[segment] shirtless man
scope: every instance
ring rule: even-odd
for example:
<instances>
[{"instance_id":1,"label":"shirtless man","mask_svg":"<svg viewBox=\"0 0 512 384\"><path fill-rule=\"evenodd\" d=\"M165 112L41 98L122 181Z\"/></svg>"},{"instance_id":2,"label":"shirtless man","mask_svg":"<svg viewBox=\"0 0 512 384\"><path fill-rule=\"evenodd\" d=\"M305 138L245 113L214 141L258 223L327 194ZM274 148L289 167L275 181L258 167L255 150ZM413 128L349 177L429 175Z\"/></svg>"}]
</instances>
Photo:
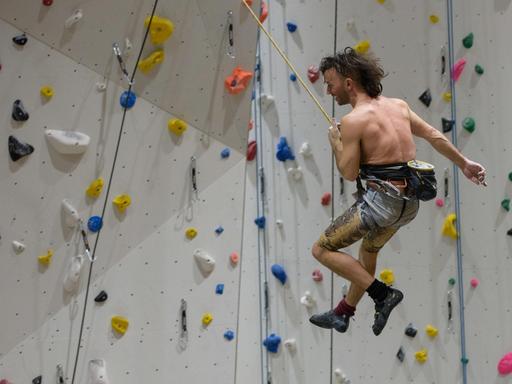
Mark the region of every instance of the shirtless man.
<instances>
[{"instance_id":1,"label":"shirtless man","mask_svg":"<svg viewBox=\"0 0 512 384\"><path fill-rule=\"evenodd\" d=\"M436 129L427 123L411 110L405 101L381 96L384 72L377 60L369 56L357 54L352 48L347 48L342 52L322 59L320 68L327 86L327 93L333 96L339 105L351 104L353 110L342 118L339 125L334 123L329 130L329 140L335 156L337 168L345 179L353 181L367 169L378 168L381 172L391 172L389 177L366 177L366 190L358 183L359 199L329 226L312 248L312 255L326 267L351 282L347 296L331 311L311 316L310 322L320 327L345 332L361 298L366 291L375 303L375 317L372 329L376 336L381 333L393 308L399 304L403 297L402 292L385 284L374 277L378 252L400 227L412 221L419 210L419 202L408 184L407 174L396 173L396 169L407 170L407 162L415 159L416 151L413 135L427 140L435 150L456 164L467 178L478 185L485 184L485 170L481 165L466 158ZM361 239L363 239L359 252L359 260L340 250ZM384 189L381 180L389 187Z\"/></svg>"}]
</instances>

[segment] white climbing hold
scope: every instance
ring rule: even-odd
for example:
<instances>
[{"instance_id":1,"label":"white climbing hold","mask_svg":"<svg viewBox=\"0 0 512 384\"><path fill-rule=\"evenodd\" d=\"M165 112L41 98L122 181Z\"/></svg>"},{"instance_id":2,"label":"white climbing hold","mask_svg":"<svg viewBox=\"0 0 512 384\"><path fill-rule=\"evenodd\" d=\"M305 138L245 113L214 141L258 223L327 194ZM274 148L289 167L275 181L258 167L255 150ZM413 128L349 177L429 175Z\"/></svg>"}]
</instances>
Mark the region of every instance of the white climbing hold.
<instances>
[{"instance_id":1,"label":"white climbing hold","mask_svg":"<svg viewBox=\"0 0 512 384\"><path fill-rule=\"evenodd\" d=\"M308 142L304 142L301 146L300 150L299 151L303 156L308 157L312 155L312 151L311 146Z\"/></svg>"},{"instance_id":2,"label":"white climbing hold","mask_svg":"<svg viewBox=\"0 0 512 384\"><path fill-rule=\"evenodd\" d=\"M84 255L76 255L71 258L69 262L67 271L66 275L64 279L64 290L70 293L77 291L78 285L81 270L83 265L84 259Z\"/></svg>"},{"instance_id":3,"label":"white climbing hold","mask_svg":"<svg viewBox=\"0 0 512 384\"><path fill-rule=\"evenodd\" d=\"M133 48L133 45L129 38L125 38L124 53L127 57L128 56L130 55Z\"/></svg>"},{"instance_id":4,"label":"white climbing hold","mask_svg":"<svg viewBox=\"0 0 512 384\"><path fill-rule=\"evenodd\" d=\"M104 82L97 82L96 85L97 90L100 92L102 92L106 90L107 86L108 85Z\"/></svg>"},{"instance_id":5,"label":"white climbing hold","mask_svg":"<svg viewBox=\"0 0 512 384\"><path fill-rule=\"evenodd\" d=\"M275 103L275 98L271 95L266 94L262 94L260 97L260 103L262 111L266 111L269 107Z\"/></svg>"},{"instance_id":6,"label":"white climbing hold","mask_svg":"<svg viewBox=\"0 0 512 384\"><path fill-rule=\"evenodd\" d=\"M63 199L61 204L64 215L64 219L65 223L68 227L73 228L77 225L80 219L78 212L73 206L69 200Z\"/></svg>"},{"instance_id":7,"label":"white climbing hold","mask_svg":"<svg viewBox=\"0 0 512 384\"><path fill-rule=\"evenodd\" d=\"M339 384L349 384L352 382L348 379L347 375L340 369L338 368L334 370L334 375L336 379Z\"/></svg>"},{"instance_id":8,"label":"white climbing hold","mask_svg":"<svg viewBox=\"0 0 512 384\"><path fill-rule=\"evenodd\" d=\"M283 220L281 219L277 219L276 221L276 225L280 228L282 228L284 224Z\"/></svg>"},{"instance_id":9,"label":"white climbing hold","mask_svg":"<svg viewBox=\"0 0 512 384\"><path fill-rule=\"evenodd\" d=\"M106 364L105 360L101 359L95 359L89 361L89 369L90 379L89 384L110 384L107 374L106 368Z\"/></svg>"},{"instance_id":10,"label":"white climbing hold","mask_svg":"<svg viewBox=\"0 0 512 384\"><path fill-rule=\"evenodd\" d=\"M87 135L79 132L71 131L54 130L50 129L46 129L45 134L48 140L53 147L56 151L62 154L80 154L86 151L90 141L90 137Z\"/></svg>"},{"instance_id":11,"label":"white climbing hold","mask_svg":"<svg viewBox=\"0 0 512 384\"><path fill-rule=\"evenodd\" d=\"M23 252L25 250L26 246L22 243L18 241L14 240L12 243L13 248L15 252L15 253L19 254Z\"/></svg>"},{"instance_id":12,"label":"white climbing hold","mask_svg":"<svg viewBox=\"0 0 512 384\"><path fill-rule=\"evenodd\" d=\"M346 26L349 31L354 31L355 29L355 22L353 18L351 18L346 22Z\"/></svg>"},{"instance_id":13,"label":"white climbing hold","mask_svg":"<svg viewBox=\"0 0 512 384\"><path fill-rule=\"evenodd\" d=\"M308 308L312 308L315 304L315 301L313 297L312 296L310 291L305 291L304 296L302 296L300 300L302 304Z\"/></svg>"},{"instance_id":14,"label":"white climbing hold","mask_svg":"<svg viewBox=\"0 0 512 384\"><path fill-rule=\"evenodd\" d=\"M288 172L295 181L298 181L302 179L303 172L300 166L296 167L294 167L288 168Z\"/></svg>"},{"instance_id":15,"label":"white climbing hold","mask_svg":"<svg viewBox=\"0 0 512 384\"><path fill-rule=\"evenodd\" d=\"M215 266L215 259L204 250L202 249L196 249L194 252L194 256L199 266L199 267L203 273L207 274L212 272Z\"/></svg>"},{"instance_id":16,"label":"white climbing hold","mask_svg":"<svg viewBox=\"0 0 512 384\"><path fill-rule=\"evenodd\" d=\"M66 19L65 23L65 27L69 29L70 28L80 20L81 20L83 16L83 11L80 9L76 9L71 16Z\"/></svg>"},{"instance_id":17,"label":"white climbing hold","mask_svg":"<svg viewBox=\"0 0 512 384\"><path fill-rule=\"evenodd\" d=\"M288 339L283 342L284 346L291 352L295 351L296 349L296 339L290 338L292 339Z\"/></svg>"}]
</instances>

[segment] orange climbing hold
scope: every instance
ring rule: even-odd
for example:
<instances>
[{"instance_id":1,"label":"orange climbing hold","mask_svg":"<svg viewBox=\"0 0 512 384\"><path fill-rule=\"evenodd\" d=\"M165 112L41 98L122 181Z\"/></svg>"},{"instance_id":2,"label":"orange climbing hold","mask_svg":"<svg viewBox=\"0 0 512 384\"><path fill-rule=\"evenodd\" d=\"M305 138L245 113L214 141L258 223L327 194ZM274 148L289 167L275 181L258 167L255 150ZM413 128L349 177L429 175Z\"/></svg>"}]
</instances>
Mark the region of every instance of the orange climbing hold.
<instances>
[{"instance_id":1,"label":"orange climbing hold","mask_svg":"<svg viewBox=\"0 0 512 384\"><path fill-rule=\"evenodd\" d=\"M243 91L247 86L249 82L253 75L251 72L245 71L240 67L238 66L233 70L232 74L225 79L225 86L229 93L233 94L237 94Z\"/></svg>"},{"instance_id":2,"label":"orange climbing hold","mask_svg":"<svg viewBox=\"0 0 512 384\"><path fill-rule=\"evenodd\" d=\"M262 24L266 19L268 16L268 8L267 3L263 0L261 2L261 11L259 19Z\"/></svg>"}]
</instances>

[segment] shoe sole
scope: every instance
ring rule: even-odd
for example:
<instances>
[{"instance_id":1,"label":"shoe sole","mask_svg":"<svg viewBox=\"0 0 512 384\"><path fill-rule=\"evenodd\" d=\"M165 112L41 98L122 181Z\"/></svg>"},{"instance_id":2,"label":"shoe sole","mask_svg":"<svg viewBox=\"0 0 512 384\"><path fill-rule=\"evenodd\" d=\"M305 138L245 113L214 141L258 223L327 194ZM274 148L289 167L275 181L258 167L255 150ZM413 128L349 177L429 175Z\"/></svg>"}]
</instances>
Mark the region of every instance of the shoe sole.
<instances>
[{"instance_id":1,"label":"shoe sole","mask_svg":"<svg viewBox=\"0 0 512 384\"><path fill-rule=\"evenodd\" d=\"M315 321L310 318L309 321L316 326L317 326L324 329L334 329L338 332L341 333L345 333L348 328L348 324L347 326L341 326L329 325L315 322Z\"/></svg>"}]
</instances>

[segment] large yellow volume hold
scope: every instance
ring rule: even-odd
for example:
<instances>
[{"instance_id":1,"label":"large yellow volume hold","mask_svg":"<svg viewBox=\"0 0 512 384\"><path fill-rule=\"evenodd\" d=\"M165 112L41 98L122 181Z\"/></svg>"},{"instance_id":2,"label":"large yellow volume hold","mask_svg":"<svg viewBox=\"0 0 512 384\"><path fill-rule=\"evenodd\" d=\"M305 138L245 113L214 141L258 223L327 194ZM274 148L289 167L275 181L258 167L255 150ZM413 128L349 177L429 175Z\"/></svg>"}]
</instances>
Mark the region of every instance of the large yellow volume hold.
<instances>
[{"instance_id":1,"label":"large yellow volume hold","mask_svg":"<svg viewBox=\"0 0 512 384\"><path fill-rule=\"evenodd\" d=\"M94 180L89 186L86 191L87 196L91 197L92 198L98 198L102 190L104 184L104 180L101 178L97 178L99 179Z\"/></svg>"},{"instance_id":2,"label":"large yellow volume hold","mask_svg":"<svg viewBox=\"0 0 512 384\"><path fill-rule=\"evenodd\" d=\"M52 256L53 256L53 250L49 249L46 254L38 256L38 260L40 264L46 265L46 266L50 264Z\"/></svg>"},{"instance_id":3,"label":"large yellow volume hold","mask_svg":"<svg viewBox=\"0 0 512 384\"><path fill-rule=\"evenodd\" d=\"M174 25L169 19L157 16L153 16L152 21L151 17L147 17L144 23L145 27L148 27L151 19L150 33L151 40L153 44L161 44L167 40L172 34L174 29Z\"/></svg>"},{"instance_id":4,"label":"large yellow volume hold","mask_svg":"<svg viewBox=\"0 0 512 384\"><path fill-rule=\"evenodd\" d=\"M111 320L111 325L114 330L121 334L125 334L127 330L129 325L129 320L121 316L113 316Z\"/></svg>"},{"instance_id":5,"label":"large yellow volume hold","mask_svg":"<svg viewBox=\"0 0 512 384\"><path fill-rule=\"evenodd\" d=\"M144 73L147 73L151 71L156 65L162 63L165 58L165 54L163 50L159 49L154 52L145 59L138 62L138 69Z\"/></svg>"}]
</instances>

